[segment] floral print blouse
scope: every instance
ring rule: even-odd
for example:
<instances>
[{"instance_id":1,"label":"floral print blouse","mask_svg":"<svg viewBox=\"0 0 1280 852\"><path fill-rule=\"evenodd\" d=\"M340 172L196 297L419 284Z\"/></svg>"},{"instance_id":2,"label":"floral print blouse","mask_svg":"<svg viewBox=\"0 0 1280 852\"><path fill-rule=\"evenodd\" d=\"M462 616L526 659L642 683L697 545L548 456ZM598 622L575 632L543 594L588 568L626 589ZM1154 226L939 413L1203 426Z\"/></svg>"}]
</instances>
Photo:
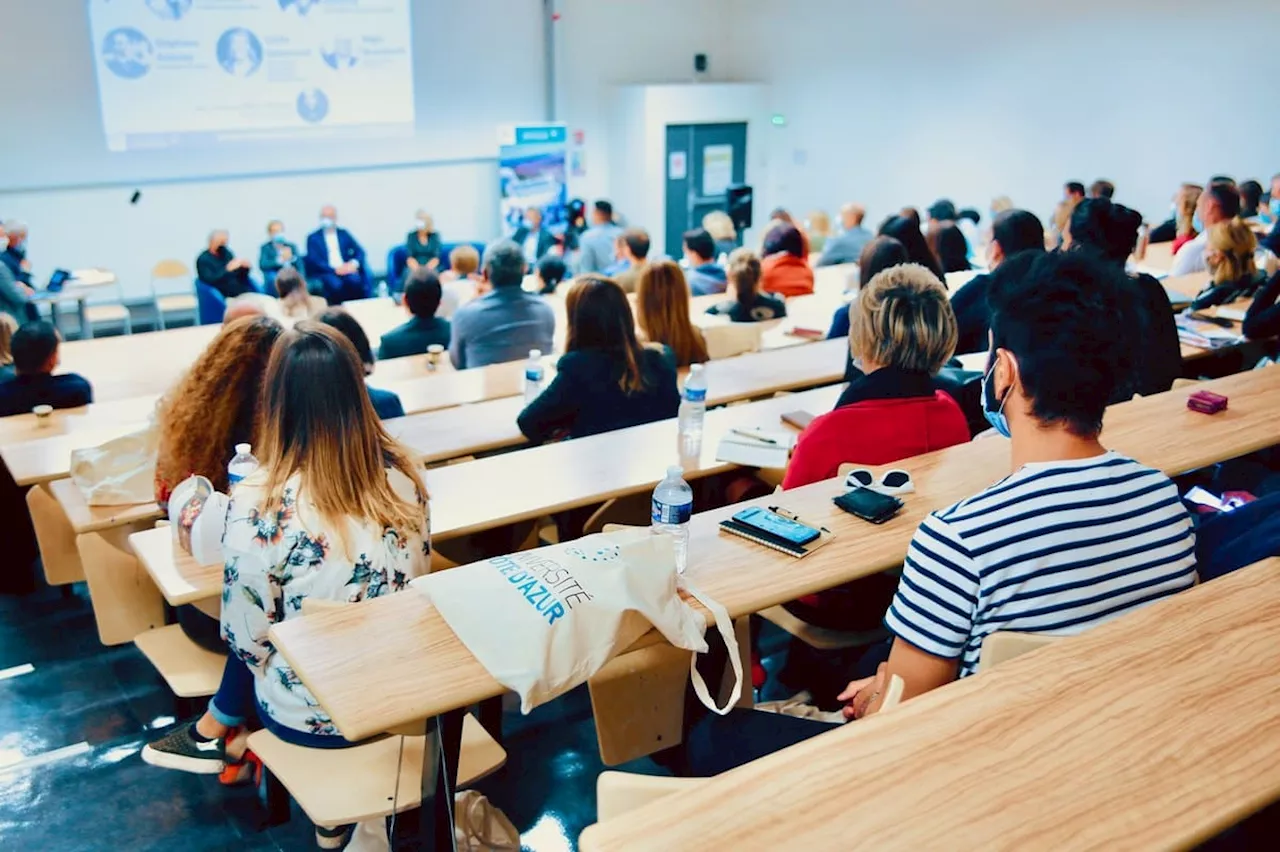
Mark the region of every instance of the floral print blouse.
<instances>
[{"instance_id":1,"label":"floral print blouse","mask_svg":"<svg viewBox=\"0 0 1280 852\"><path fill-rule=\"evenodd\" d=\"M302 601L309 597L338 602L356 602L403 589L409 580L428 571L430 549L429 536L410 536L353 519L346 520L346 555L337 537L327 530L304 495L299 494L300 476L296 474L285 483L281 505L263 508L265 475L261 470L239 483L232 494L223 541L225 558L221 614L222 634L233 652L254 671L256 696L260 708L285 727L312 734L341 736L336 726L272 644L267 634L271 625L300 616ZM407 477L395 470L387 473L395 493L421 504L426 528L427 505Z\"/></svg>"}]
</instances>

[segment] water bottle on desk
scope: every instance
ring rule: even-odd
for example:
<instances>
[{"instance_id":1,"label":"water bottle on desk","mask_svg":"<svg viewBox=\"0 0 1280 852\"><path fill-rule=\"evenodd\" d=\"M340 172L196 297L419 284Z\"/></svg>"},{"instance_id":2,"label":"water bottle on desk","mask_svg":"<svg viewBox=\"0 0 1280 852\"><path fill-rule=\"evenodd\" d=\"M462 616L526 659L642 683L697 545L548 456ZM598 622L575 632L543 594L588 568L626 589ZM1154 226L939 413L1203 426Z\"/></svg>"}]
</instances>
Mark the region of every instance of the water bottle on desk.
<instances>
[{"instance_id":1,"label":"water bottle on desk","mask_svg":"<svg viewBox=\"0 0 1280 852\"><path fill-rule=\"evenodd\" d=\"M677 571L682 574L687 566L687 552L693 497L692 489L682 477L683 469L677 465L668 468L666 476L658 485L653 493L651 515L652 520L651 535L670 535L674 541L674 550Z\"/></svg>"},{"instance_id":2,"label":"water bottle on desk","mask_svg":"<svg viewBox=\"0 0 1280 852\"><path fill-rule=\"evenodd\" d=\"M228 465L228 476L229 488L233 489L242 480L257 470L260 462L251 454L251 445L247 443L240 443L235 446L236 453Z\"/></svg>"},{"instance_id":3,"label":"water bottle on desk","mask_svg":"<svg viewBox=\"0 0 1280 852\"><path fill-rule=\"evenodd\" d=\"M530 351L525 367L524 388L524 397L526 405L538 397L542 390L545 373L542 363L542 351L535 349Z\"/></svg>"},{"instance_id":4,"label":"water bottle on desk","mask_svg":"<svg viewBox=\"0 0 1280 852\"><path fill-rule=\"evenodd\" d=\"M678 412L678 427L682 454L697 455L700 451L706 407L707 384L703 364L693 364L686 379Z\"/></svg>"}]
</instances>

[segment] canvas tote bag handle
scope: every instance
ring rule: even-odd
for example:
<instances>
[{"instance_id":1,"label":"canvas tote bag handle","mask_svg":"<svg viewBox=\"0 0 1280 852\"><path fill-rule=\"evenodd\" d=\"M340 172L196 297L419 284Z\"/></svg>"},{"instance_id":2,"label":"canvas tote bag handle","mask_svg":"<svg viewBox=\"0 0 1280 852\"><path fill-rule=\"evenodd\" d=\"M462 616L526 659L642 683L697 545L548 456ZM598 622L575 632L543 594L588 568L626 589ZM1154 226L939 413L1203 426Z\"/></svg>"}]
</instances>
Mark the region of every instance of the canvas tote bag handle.
<instances>
[{"instance_id":1,"label":"canvas tote bag handle","mask_svg":"<svg viewBox=\"0 0 1280 852\"><path fill-rule=\"evenodd\" d=\"M697 666L697 653L691 654L690 677L695 694L706 707L719 715L726 715L739 700L743 686L743 672L741 659L732 622L723 606L716 601L701 593L690 584L684 583L685 590L713 614L716 626L726 646L734 675L734 688L723 709L717 706Z\"/></svg>"}]
</instances>

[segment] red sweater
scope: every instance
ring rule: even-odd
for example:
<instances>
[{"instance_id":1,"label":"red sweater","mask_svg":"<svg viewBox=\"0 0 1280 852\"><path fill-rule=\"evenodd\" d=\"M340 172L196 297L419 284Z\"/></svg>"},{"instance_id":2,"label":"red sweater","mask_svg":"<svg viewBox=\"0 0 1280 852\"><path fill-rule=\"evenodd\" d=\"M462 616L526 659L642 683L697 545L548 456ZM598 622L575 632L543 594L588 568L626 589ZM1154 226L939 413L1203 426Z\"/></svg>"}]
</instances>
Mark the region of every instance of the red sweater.
<instances>
[{"instance_id":1,"label":"red sweater","mask_svg":"<svg viewBox=\"0 0 1280 852\"><path fill-rule=\"evenodd\" d=\"M762 262L762 272L761 289L765 292L788 297L812 294L814 290L814 272L806 260L784 253L779 253L765 258Z\"/></svg>"},{"instance_id":2,"label":"red sweater","mask_svg":"<svg viewBox=\"0 0 1280 852\"><path fill-rule=\"evenodd\" d=\"M788 489L835 477L841 464L850 463L871 466L890 464L907 458L969 441L970 435L965 416L956 402L944 392L936 391L932 397L919 397L867 400L847 405L816 418L801 434L785 473L783 488Z\"/></svg>"}]
</instances>

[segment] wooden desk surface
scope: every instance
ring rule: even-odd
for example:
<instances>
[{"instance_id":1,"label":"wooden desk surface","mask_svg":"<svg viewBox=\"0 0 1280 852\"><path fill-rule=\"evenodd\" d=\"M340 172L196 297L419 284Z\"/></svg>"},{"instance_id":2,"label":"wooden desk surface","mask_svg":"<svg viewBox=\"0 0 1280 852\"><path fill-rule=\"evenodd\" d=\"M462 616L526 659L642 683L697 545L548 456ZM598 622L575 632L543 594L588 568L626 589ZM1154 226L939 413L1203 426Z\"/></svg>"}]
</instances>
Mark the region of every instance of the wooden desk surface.
<instances>
[{"instance_id":1,"label":"wooden desk surface","mask_svg":"<svg viewBox=\"0 0 1280 852\"><path fill-rule=\"evenodd\" d=\"M147 503L117 506L89 506L73 480L61 479L48 483L51 493L66 513L75 534L79 535L162 518L163 514L155 503Z\"/></svg>"},{"instance_id":2,"label":"wooden desk surface","mask_svg":"<svg viewBox=\"0 0 1280 852\"><path fill-rule=\"evenodd\" d=\"M707 849L835 849L850 845L881 849L1166 849L1191 847L1280 797L1280 740L1273 710L1280 687L1280 559L1272 559L1162 601L906 703L892 712L859 721L718 776L698 787L587 829L581 840L583 851Z\"/></svg>"},{"instance_id":3,"label":"wooden desk surface","mask_svg":"<svg viewBox=\"0 0 1280 852\"><path fill-rule=\"evenodd\" d=\"M400 594L278 625L272 630L277 646L348 736L363 737L500 694L500 688L421 596ZM910 470L918 487L899 516L881 526L869 525L836 509L830 501L843 489L835 479L787 492L783 504L810 522L823 524L836 533L836 541L802 560L793 560L743 540L719 534L717 523L742 505L696 514L691 530L689 579L725 606L732 617L743 615L899 565L916 528L926 514L981 490L1008 472L1008 441L993 437L894 464ZM1103 440L1109 446L1173 475L1252 452L1277 442L1274 412L1280 409L1280 369L1244 373L1196 386L1230 396L1230 409L1210 417L1186 409L1187 389L1122 403L1108 410ZM375 647L415 648L416 653L385 657L378 666L367 665ZM433 520L449 521L448 508L433 502ZM436 499L443 494L437 479ZM773 496L757 503L778 502Z\"/></svg>"},{"instance_id":4,"label":"wooden desk surface","mask_svg":"<svg viewBox=\"0 0 1280 852\"><path fill-rule=\"evenodd\" d=\"M782 428L780 413L800 409L818 413L832 408L843 386L834 386L707 412L701 455L682 458L677 451L676 423L669 420L426 471L426 483L431 495L431 540L440 541L561 510L601 502L609 498L653 489L664 474L668 463L682 463L688 481L734 468L733 464L716 461L717 442L730 428ZM221 587L221 566L200 566L190 555L172 546L169 530L159 529L134 533L130 538L139 557L171 604L217 596Z\"/></svg>"}]
</instances>

